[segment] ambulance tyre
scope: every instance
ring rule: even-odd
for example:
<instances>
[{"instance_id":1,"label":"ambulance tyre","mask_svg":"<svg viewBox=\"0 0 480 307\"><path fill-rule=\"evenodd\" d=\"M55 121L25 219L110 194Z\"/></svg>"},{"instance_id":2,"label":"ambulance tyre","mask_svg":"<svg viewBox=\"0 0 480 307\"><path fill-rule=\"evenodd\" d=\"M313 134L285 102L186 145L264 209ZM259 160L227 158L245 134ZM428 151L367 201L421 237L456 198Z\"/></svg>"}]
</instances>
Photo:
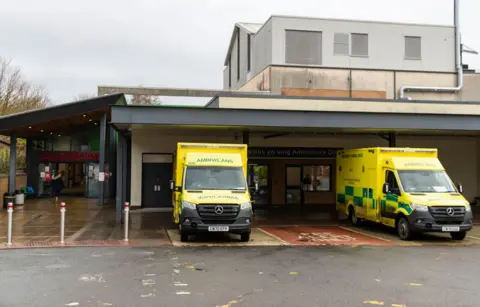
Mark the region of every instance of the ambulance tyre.
<instances>
[{"instance_id":1,"label":"ambulance tyre","mask_svg":"<svg viewBox=\"0 0 480 307\"><path fill-rule=\"evenodd\" d=\"M242 242L246 242L250 241L250 234L252 233L248 232L244 232L246 233L242 233L241 236L241 240Z\"/></svg>"},{"instance_id":2,"label":"ambulance tyre","mask_svg":"<svg viewBox=\"0 0 480 307\"><path fill-rule=\"evenodd\" d=\"M409 240L413 238L414 234L407 219L403 216L402 216L397 220L396 227L397 233L400 239L403 240Z\"/></svg>"},{"instance_id":3,"label":"ambulance tyre","mask_svg":"<svg viewBox=\"0 0 480 307\"><path fill-rule=\"evenodd\" d=\"M352 225L357 226L361 224L361 220L356 216L355 210L353 206L350 206L349 209L349 219Z\"/></svg>"},{"instance_id":4,"label":"ambulance tyre","mask_svg":"<svg viewBox=\"0 0 480 307\"><path fill-rule=\"evenodd\" d=\"M187 233L182 230L182 227L183 226L179 225L179 229L181 242L187 242L189 241L189 237L188 233Z\"/></svg>"},{"instance_id":5,"label":"ambulance tyre","mask_svg":"<svg viewBox=\"0 0 480 307\"><path fill-rule=\"evenodd\" d=\"M466 236L466 231L462 231L460 232L451 232L450 234L453 240L464 240Z\"/></svg>"}]
</instances>

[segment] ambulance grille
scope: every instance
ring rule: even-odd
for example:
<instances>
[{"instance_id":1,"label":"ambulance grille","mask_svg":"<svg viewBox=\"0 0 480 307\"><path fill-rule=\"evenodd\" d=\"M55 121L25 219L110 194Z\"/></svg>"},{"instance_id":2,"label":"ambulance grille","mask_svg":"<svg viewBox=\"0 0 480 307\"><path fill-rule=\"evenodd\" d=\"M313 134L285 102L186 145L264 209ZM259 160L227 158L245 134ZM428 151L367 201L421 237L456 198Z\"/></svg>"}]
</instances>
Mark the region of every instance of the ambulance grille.
<instances>
[{"instance_id":1,"label":"ambulance grille","mask_svg":"<svg viewBox=\"0 0 480 307\"><path fill-rule=\"evenodd\" d=\"M465 215L465 207L461 206L454 206L448 207L440 206L434 207L429 207L429 210L432 216L435 220L452 221L462 221ZM448 214L447 211L449 208L453 209L453 214L451 215Z\"/></svg>"},{"instance_id":2,"label":"ambulance grille","mask_svg":"<svg viewBox=\"0 0 480 307\"><path fill-rule=\"evenodd\" d=\"M204 218L217 219L223 219L236 218L238 215L240 210L238 205L215 204L203 204L201 205L197 205L197 211L200 216L200 217ZM220 214L218 214L215 209L216 207L221 207L224 211Z\"/></svg>"}]
</instances>

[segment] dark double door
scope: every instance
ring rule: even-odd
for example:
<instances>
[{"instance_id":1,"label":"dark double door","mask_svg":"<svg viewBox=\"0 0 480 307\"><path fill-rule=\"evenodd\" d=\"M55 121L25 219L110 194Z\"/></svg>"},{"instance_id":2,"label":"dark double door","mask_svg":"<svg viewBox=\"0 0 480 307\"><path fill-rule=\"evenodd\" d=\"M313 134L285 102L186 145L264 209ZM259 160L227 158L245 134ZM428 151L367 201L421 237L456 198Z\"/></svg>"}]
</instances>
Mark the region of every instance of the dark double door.
<instances>
[{"instance_id":1,"label":"dark double door","mask_svg":"<svg viewBox=\"0 0 480 307\"><path fill-rule=\"evenodd\" d=\"M171 163L143 163L142 168L142 208L171 208L172 204L171 205L172 198L169 183L172 178L173 171Z\"/></svg>"}]
</instances>

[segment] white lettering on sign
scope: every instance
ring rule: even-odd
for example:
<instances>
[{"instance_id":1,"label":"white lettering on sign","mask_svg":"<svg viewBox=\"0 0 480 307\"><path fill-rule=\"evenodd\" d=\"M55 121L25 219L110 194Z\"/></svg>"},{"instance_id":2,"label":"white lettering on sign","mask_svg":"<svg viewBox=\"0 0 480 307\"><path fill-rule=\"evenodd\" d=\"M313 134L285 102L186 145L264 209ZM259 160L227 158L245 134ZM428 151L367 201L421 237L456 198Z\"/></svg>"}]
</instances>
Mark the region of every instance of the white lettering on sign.
<instances>
[{"instance_id":1,"label":"white lettering on sign","mask_svg":"<svg viewBox=\"0 0 480 307\"><path fill-rule=\"evenodd\" d=\"M318 242L345 242L354 241L357 239L348 235L340 235L334 234L327 232L322 232L320 233L301 233L298 238L299 241Z\"/></svg>"}]
</instances>

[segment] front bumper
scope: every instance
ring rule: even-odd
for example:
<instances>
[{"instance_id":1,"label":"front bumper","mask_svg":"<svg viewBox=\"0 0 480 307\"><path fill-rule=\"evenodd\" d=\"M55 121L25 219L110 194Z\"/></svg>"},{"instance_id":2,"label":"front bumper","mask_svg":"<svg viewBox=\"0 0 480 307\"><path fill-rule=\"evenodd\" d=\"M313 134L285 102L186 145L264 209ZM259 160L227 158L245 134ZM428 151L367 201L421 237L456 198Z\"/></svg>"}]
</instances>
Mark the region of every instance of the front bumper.
<instances>
[{"instance_id":1,"label":"front bumper","mask_svg":"<svg viewBox=\"0 0 480 307\"><path fill-rule=\"evenodd\" d=\"M443 232L443 227L459 227L459 231L468 231L472 229L473 225L472 221L473 217L472 212L465 212L465 215L461 218L457 218L434 219L429 211L420 211L414 210L408 217L409 222L412 230L416 232Z\"/></svg>"},{"instance_id":2,"label":"front bumper","mask_svg":"<svg viewBox=\"0 0 480 307\"><path fill-rule=\"evenodd\" d=\"M183 232L190 234L209 232L209 226L228 226L229 228L228 233L239 234L247 233L251 232L252 214L251 210L240 210L238 214L235 218L222 219L221 217L215 218L202 218L199 214L197 210L193 209L183 208L183 210L180 219L181 226Z\"/></svg>"}]
</instances>

